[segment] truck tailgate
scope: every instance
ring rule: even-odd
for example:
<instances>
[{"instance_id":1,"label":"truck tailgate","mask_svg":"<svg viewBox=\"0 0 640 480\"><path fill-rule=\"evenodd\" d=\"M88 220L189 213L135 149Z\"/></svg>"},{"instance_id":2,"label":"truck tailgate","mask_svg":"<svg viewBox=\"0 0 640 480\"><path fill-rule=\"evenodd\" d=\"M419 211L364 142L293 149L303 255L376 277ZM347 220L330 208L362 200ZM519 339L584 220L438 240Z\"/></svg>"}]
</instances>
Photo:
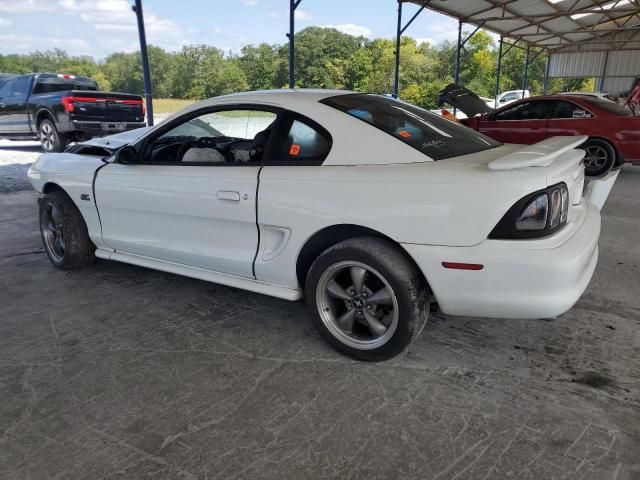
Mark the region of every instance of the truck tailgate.
<instances>
[{"instance_id":1,"label":"truck tailgate","mask_svg":"<svg viewBox=\"0 0 640 480\"><path fill-rule=\"evenodd\" d=\"M89 91L79 91L75 90L70 92L62 98L62 102L66 109L69 113L72 120L80 121L123 122L140 122L144 121L144 104L141 96L120 93Z\"/></svg>"}]
</instances>

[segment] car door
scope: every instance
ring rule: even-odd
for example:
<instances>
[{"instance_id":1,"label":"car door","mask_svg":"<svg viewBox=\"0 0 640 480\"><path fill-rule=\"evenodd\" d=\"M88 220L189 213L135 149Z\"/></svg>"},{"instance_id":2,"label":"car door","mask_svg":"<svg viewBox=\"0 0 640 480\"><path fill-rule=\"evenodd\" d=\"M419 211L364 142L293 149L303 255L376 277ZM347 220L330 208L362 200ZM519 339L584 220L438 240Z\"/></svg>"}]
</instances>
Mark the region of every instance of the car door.
<instances>
[{"instance_id":1,"label":"car door","mask_svg":"<svg viewBox=\"0 0 640 480\"><path fill-rule=\"evenodd\" d=\"M550 113L550 103L544 99L537 101L522 101L498 110L479 122L479 131L501 142L521 144L531 144L539 142L547 137L547 126Z\"/></svg>"},{"instance_id":2,"label":"car door","mask_svg":"<svg viewBox=\"0 0 640 480\"><path fill-rule=\"evenodd\" d=\"M265 156L271 129L277 118L277 111L260 108L235 106L226 108L211 108L187 115L157 130L135 147L138 155L134 163L110 163L99 171L95 183L95 198L101 220L103 241L116 251L243 277L253 277L253 263L258 243L258 231L256 221L256 197L259 171Z\"/></svg>"},{"instance_id":3,"label":"car door","mask_svg":"<svg viewBox=\"0 0 640 480\"><path fill-rule=\"evenodd\" d=\"M15 78L11 92L10 97L5 100L7 111L7 117L12 126L12 131L16 134L27 134L31 133L28 111L28 107L27 102L31 87L31 75L20 76Z\"/></svg>"},{"instance_id":4,"label":"car door","mask_svg":"<svg viewBox=\"0 0 640 480\"><path fill-rule=\"evenodd\" d=\"M10 116L10 112L11 108L7 102L11 96L11 92L13 88L14 80L11 79L4 82L0 87L0 134L9 134L13 132L13 127L12 120Z\"/></svg>"}]
</instances>

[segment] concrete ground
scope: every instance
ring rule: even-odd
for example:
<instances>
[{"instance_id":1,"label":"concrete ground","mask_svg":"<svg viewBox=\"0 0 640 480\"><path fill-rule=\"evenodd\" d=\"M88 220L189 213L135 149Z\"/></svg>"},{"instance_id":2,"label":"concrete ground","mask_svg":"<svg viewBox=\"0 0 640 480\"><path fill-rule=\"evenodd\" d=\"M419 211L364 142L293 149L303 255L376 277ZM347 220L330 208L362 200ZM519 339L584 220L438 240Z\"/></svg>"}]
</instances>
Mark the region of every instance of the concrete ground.
<instances>
[{"instance_id":1,"label":"concrete ground","mask_svg":"<svg viewBox=\"0 0 640 480\"><path fill-rule=\"evenodd\" d=\"M586 294L572 310L555 321L521 321L433 316L409 353L380 365L354 362L332 351L312 328L303 305L132 266L100 261L86 269L67 272L55 270L43 254L36 218L36 196L24 178L25 166L37 156L37 149L0 143L0 462L0 479L296 479L316 478L419 479L640 479L640 168L625 167L604 210L600 263Z\"/></svg>"}]
</instances>

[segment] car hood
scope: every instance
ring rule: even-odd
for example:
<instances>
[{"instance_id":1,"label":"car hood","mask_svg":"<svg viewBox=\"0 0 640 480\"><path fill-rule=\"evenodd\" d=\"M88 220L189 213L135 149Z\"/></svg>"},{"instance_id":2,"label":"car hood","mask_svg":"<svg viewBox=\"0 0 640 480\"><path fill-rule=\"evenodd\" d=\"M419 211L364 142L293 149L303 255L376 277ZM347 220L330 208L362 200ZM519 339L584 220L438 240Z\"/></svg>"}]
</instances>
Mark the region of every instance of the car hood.
<instances>
[{"instance_id":1,"label":"car hood","mask_svg":"<svg viewBox=\"0 0 640 480\"><path fill-rule=\"evenodd\" d=\"M82 145L88 145L107 148L114 151L141 138L141 137L153 127L144 127L108 136L93 138L83 142L78 143Z\"/></svg>"},{"instance_id":2,"label":"car hood","mask_svg":"<svg viewBox=\"0 0 640 480\"><path fill-rule=\"evenodd\" d=\"M493 109L475 93L459 85L451 83L439 92L439 104L441 105L447 103L460 110L465 113L469 118L479 114L483 114L489 112Z\"/></svg>"}]
</instances>

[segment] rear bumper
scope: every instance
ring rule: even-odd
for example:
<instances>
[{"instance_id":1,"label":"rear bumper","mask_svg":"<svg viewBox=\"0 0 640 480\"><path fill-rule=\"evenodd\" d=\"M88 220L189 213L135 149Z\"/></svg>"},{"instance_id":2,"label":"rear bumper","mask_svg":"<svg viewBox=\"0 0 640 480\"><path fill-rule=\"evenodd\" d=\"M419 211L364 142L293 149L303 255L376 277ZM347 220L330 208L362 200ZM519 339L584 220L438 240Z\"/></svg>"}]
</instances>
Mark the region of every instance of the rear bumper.
<instances>
[{"instance_id":1,"label":"rear bumper","mask_svg":"<svg viewBox=\"0 0 640 480\"><path fill-rule=\"evenodd\" d=\"M552 237L536 240L514 241L486 240L478 245L470 247L450 247L407 244L402 245L423 271L443 312L452 315L480 317L534 319L557 317L571 308L578 300L588 285L597 264L600 227L600 214L598 208L584 199L575 216L568 225ZM482 264L484 269L478 271L446 269L442 265L442 261Z\"/></svg>"},{"instance_id":2,"label":"rear bumper","mask_svg":"<svg viewBox=\"0 0 640 480\"><path fill-rule=\"evenodd\" d=\"M98 135L102 134L107 135L139 128L147 126L145 122L95 121L70 120L69 125L69 131L74 132L80 132Z\"/></svg>"}]
</instances>

